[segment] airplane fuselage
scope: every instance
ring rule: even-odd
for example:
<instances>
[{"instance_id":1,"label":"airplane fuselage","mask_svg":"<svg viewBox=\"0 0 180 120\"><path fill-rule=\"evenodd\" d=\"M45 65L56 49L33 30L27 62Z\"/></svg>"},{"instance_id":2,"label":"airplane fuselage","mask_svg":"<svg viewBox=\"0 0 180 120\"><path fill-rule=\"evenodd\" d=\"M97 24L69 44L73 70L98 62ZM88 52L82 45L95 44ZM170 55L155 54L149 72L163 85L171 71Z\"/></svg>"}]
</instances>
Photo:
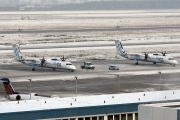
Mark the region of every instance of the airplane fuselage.
<instances>
[{"instance_id":1,"label":"airplane fuselage","mask_svg":"<svg viewBox=\"0 0 180 120\"><path fill-rule=\"evenodd\" d=\"M126 58L130 60L141 61L150 62L157 63L161 63L175 65L179 63L175 60L174 59L173 57L165 56L164 56L160 54L148 54L148 56L146 59L144 54L139 54L135 53L129 54L129 53L125 56L128 56Z\"/></svg>"},{"instance_id":2,"label":"airplane fuselage","mask_svg":"<svg viewBox=\"0 0 180 120\"><path fill-rule=\"evenodd\" d=\"M53 59L47 59L44 65L42 66L45 67L57 69L71 70L76 70L75 66L70 62L67 62Z\"/></svg>"},{"instance_id":3,"label":"airplane fuselage","mask_svg":"<svg viewBox=\"0 0 180 120\"><path fill-rule=\"evenodd\" d=\"M72 71L76 70L76 67L70 62L60 61L62 60L56 59L46 59L43 65L41 65L41 59L36 59L26 58L28 59L24 59L22 62L22 63L33 67L33 68L36 67L42 67L55 69L59 69Z\"/></svg>"},{"instance_id":4,"label":"airplane fuselage","mask_svg":"<svg viewBox=\"0 0 180 120\"><path fill-rule=\"evenodd\" d=\"M71 62L66 62L66 60L65 62L66 58L65 59L63 55L63 58L59 59L53 58L55 59L46 59L43 57L42 59L34 58L24 58L21 54L20 49L18 45L13 45L13 49L16 62L17 61L27 65L32 66L32 71L35 71L35 67L41 67L52 68L53 70L58 69L67 70L72 72L77 69L76 68Z\"/></svg>"},{"instance_id":5,"label":"airplane fuselage","mask_svg":"<svg viewBox=\"0 0 180 120\"><path fill-rule=\"evenodd\" d=\"M39 96L39 95L35 93L30 93L32 94L16 94L8 95L4 96L7 97L5 98L11 101L15 101L24 100L33 100L44 99L52 97L50 95L49 97Z\"/></svg>"},{"instance_id":6,"label":"airplane fuselage","mask_svg":"<svg viewBox=\"0 0 180 120\"><path fill-rule=\"evenodd\" d=\"M141 53L126 53L122 46L121 41L117 40L115 40L115 43L118 54L125 58L129 59L130 60L134 60L137 62L134 64L138 65L138 61L153 62L154 64L159 63L169 64L174 65L178 64L178 63L174 58L167 55L166 56L166 52L164 53L159 54L155 53L156 54L143 53L145 54Z\"/></svg>"}]
</instances>

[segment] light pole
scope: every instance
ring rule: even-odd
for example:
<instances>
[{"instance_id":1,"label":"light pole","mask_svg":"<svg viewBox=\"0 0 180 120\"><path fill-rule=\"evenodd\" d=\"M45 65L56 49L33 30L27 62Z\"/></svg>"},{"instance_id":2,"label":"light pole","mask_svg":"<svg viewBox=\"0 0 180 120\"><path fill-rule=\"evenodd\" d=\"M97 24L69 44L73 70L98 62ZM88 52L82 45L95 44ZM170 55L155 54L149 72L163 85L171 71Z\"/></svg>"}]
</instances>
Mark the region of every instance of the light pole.
<instances>
[{"instance_id":1,"label":"light pole","mask_svg":"<svg viewBox=\"0 0 180 120\"><path fill-rule=\"evenodd\" d=\"M117 75L119 84L119 92L120 90L120 75Z\"/></svg>"},{"instance_id":2,"label":"light pole","mask_svg":"<svg viewBox=\"0 0 180 120\"><path fill-rule=\"evenodd\" d=\"M20 48L21 41L20 34L22 30L23 29L18 29L19 35L19 44L18 42L19 46Z\"/></svg>"},{"instance_id":3,"label":"light pole","mask_svg":"<svg viewBox=\"0 0 180 120\"><path fill-rule=\"evenodd\" d=\"M28 79L30 83L30 101L31 99L31 85L32 79Z\"/></svg>"},{"instance_id":4,"label":"light pole","mask_svg":"<svg viewBox=\"0 0 180 120\"><path fill-rule=\"evenodd\" d=\"M77 96L77 78L79 77L75 76L74 78L76 79L76 98Z\"/></svg>"},{"instance_id":5,"label":"light pole","mask_svg":"<svg viewBox=\"0 0 180 120\"><path fill-rule=\"evenodd\" d=\"M19 35L19 39L20 37L20 33L22 29L18 29Z\"/></svg>"},{"instance_id":6,"label":"light pole","mask_svg":"<svg viewBox=\"0 0 180 120\"><path fill-rule=\"evenodd\" d=\"M159 81L160 79L159 91L161 90L161 73L162 75L161 71L157 72L159 73Z\"/></svg>"}]
</instances>

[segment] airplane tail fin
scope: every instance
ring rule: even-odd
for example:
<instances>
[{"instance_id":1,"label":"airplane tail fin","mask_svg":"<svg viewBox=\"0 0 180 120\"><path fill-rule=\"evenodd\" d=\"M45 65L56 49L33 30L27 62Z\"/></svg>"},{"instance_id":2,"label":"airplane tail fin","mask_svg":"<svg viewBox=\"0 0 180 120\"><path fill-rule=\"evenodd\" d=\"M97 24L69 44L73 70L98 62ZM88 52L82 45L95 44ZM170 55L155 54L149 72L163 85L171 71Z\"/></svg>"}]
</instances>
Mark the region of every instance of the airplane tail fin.
<instances>
[{"instance_id":1,"label":"airplane tail fin","mask_svg":"<svg viewBox=\"0 0 180 120\"><path fill-rule=\"evenodd\" d=\"M116 47L118 54L119 54L124 57L125 57L126 54L121 43L121 41L117 40L115 40Z\"/></svg>"},{"instance_id":2,"label":"airplane tail fin","mask_svg":"<svg viewBox=\"0 0 180 120\"><path fill-rule=\"evenodd\" d=\"M18 94L20 93L16 92L15 91L12 85L11 84L10 80L7 78L3 78L1 79L0 80L2 81L7 95Z\"/></svg>"},{"instance_id":3,"label":"airplane tail fin","mask_svg":"<svg viewBox=\"0 0 180 120\"><path fill-rule=\"evenodd\" d=\"M17 61L22 61L23 59L23 57L20 51L20 49L17 45L13 45L13 49L16 62Z\"/></svg>"}]
</instances>

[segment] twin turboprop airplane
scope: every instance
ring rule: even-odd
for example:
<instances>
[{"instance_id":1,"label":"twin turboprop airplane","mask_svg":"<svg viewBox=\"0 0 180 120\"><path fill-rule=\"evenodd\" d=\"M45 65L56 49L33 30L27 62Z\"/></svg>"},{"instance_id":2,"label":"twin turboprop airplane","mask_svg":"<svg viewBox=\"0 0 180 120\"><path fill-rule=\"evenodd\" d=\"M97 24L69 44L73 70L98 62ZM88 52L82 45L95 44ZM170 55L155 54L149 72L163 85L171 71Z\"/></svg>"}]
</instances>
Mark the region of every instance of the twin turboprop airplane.
<instances>
[{"instance_id":1,"label":"twin turboprop airplane","mask_svg":"<svg viewBox=\"0 0 180 120\"><path fill-rule=\"evenodd\" d=\"M19 47L17 45L13 45L13 49L15 57L15 60L27 65L32 66L32 71L35 71L35 67L39 67L52 68L54 70L58 69L72 71L70 72L74 72L75 69L76 71L76 67L70 62L66 62L66 60L65 62L66 58L56 59L57 58L53 59L46 59L43 57L42 59L32 58L24 58L21 54Z\"/></svg>"},{"instance_id":2,"label":"twin turboprop airplane","mask_svg":"<svg viewBox=\"0 0 180 120\"><path fill-rule=\"evenodd\" d=\"M50 98L54 97L58 97L56 96L41 96L36 93L24 94L22 94L18 92L16 92L11 84L10 80L7 78L4 78L0 79L3 83L6 93L5 99L6 98L8 100L12 101L27 100L33 100L44 99L48 98L52 97Z\"/></svg>"},{"instance_id":3,"label":"twin turboprop airplane","mask_svg":"<svg viewBox=\"0 0 180 120\"><path fill-rule=\"evenodd\" d=\"M166 55L166 53L153 54L149 54L145 53L146 54L138 53L127 53L125 52L121 43L121 41L117 40L115 42L117 51L120 56L121 54L121 56L130 60L134 60L137 62L135 63L136 65L140 64L138 62L140 61L149 62L153 62L154 64L158 63L169 64L174 66L178 64L179 63L175 60L173 59L175 58Z\"/></svg>"}]
</instances>

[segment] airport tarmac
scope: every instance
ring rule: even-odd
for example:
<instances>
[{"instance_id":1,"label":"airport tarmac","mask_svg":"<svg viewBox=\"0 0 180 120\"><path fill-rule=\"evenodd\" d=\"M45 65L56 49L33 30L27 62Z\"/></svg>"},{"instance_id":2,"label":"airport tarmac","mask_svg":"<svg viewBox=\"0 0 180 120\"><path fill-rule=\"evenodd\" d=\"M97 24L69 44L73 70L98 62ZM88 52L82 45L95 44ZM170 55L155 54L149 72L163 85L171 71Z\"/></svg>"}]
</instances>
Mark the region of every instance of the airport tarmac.
<instances>
[{"instance_id":1,"label":"airport tarmac","mask_svg":"<svg viewBox=\"0 0 180 120\"><path fill-rule=\"evenodd\" d=\"M54 71L50 69L38 68L34 71L31 71L31 68L32 67L20 64L16 64L0 65L0 77L9 77L15 90L19 92L28 93L30 88L29 89L29 85L28 79L32 79L32 92L48 95L57 95L61 97L65 97L76 96L76 81L75 76L77 76L77 96L86 95L110 94L129 92L139 92L146 91L161 90L178 89L180 86L179 77L180 69L180 65L174 66L162 64L157 64L155 65L151 63L140 62L138 66L134 65L134 61L124 60L100 60L91 62L97 67L93 70L80 69L80 65L84 62L76 62L72 63L76 66L77 70L74 72L63 71L57 70ZM115 65L121 69L117 71L112 70L108 70L109 65ZM2 98L5 94L3 85L3 83L0 88L0 95ZM176 60L180 62L180 57ZM159 73L157 72L161 72L161 76Z\"/></svg>"},{"instance_id":2,"label":"airport tarmac","mask_svg":"<svg viewBox=\"0 0 180 120\"><path fill-rule=\"evenodd\" d=\"M19 92L25 93L29 93L30 85L28 79L32 79L32 92L48 95L57 95L61 97L65 97L76 96L76 87L77 89L77 96L86 95L111 94L129 92L137 92L157 90L161 90L178 89L180 85L179 81L180 65L174 67L170 65L146 63L141 62L138 66L134 65L134 61L125 60L116 54L114 43L115 42L110 40L118 39L123 40L123 44L126 50L130 52L142 53L143 52L155 53L165 51L170 51L171 55L180 63L179 50L179 35L180 31L179 22L179 14L176 10L171 12L151 11L147 12L141 11L136 11L129 14L124 11L111 11L108 15L106 10L100 13L89 14L89 12L66 15L59 13L52 14L50 11L47 16L46 12L41 13L33 12L33 14L28 12L15 14L10 12L6 13L0 13L2 17L0 34L1 39L0 58L0 77L8 77L12 82L14 89ZM42 58L43 55L47 58L56 56L60 57L63 55L76 66L77 70L74 72L37 68L36 71L31 71L32 67L18 63L14 63L11 45L13 43L21 43L22 52L24 56L31 57ZM80 69L80 66L84 61L89 59L98 59L93 61L92 61L96 68L93 70ZM109 65L116 65L121 69L117 71L108 70ZM0 84L0 98L5 95L3 84ZM20 20L24 15L29 17L29 20ZM21 30L19 33L17 29ZM120 27L118 30L115 28ZM8 31L4 31L5 28ZM159 74L160 71L163 74ZM11 19L7 21L10 17Z\"/></svg>"}]
</instances>

